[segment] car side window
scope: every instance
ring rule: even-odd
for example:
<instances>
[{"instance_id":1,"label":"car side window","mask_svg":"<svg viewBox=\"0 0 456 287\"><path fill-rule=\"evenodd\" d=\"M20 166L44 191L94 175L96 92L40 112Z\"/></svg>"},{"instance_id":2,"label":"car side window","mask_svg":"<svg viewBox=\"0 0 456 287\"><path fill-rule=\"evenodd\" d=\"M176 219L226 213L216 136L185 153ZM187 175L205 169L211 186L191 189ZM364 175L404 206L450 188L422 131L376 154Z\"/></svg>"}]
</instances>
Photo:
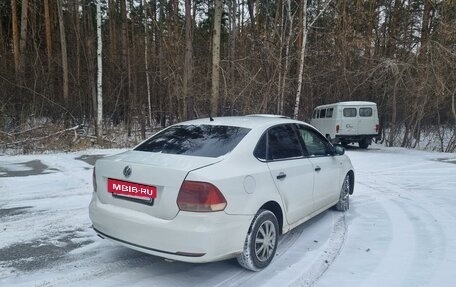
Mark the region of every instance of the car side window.
<instances>
[{"instance_id":1,"label":"car side window","mask_svg":"<svg viewBox=\"0 0 456 287\"><path fill-rule=\"evenodd\" d=\"M274 160L285 159L289 158L302 157L303 155L302 147L298 137L292 125L282 125L271 128L268 132L267 135L267 160Z\"/></svg>"},{"instance_id":2,"label":"car side window","mask_svg":"<svg viewBox=\"0 0 456 287\"><path fill-rule=\"evenodd\" d=\"M263 161L267 160L266 149L267 151L267 133L264 133L258 142L254 150L254 153L253 153L256 158Z\"/></svg>"},{"instance_id":3,"label":"car side window","mask_svg":"<svg viewBox=\"0 0 456 287\"><path fill-rule=\"evenodd\" d=\"M313 130L303 126L299 126L298 129L301 137L304 143L306 149L309 156L313 157L320 156L324 156L331 155L331 146L329 142L322 136Z\"/></svg>"}]
</instances>

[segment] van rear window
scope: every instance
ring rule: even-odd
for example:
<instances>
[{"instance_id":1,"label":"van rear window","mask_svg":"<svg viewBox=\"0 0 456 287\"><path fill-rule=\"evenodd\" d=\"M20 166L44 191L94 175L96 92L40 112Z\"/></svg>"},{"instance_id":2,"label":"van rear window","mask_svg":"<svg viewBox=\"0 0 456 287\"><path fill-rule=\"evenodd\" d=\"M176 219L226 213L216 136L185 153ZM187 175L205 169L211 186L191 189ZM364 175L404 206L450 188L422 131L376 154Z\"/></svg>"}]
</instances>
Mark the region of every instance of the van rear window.
<instances>
[{"instance_id":1,"label":"van rear window","mask_svg":"<svg viewBox=\"0 0 456 287\"><path fill-rule=\"evenodd\" d=\"M343 116L346 117L355 117L357 116L357 112L356 108L344 108L343 111Z\"/></svg>"},{"instance_id":2,"label":"van rear window","mask_svg":"<svg viewBox=\"0 0 456 287\"><path fill-rule=\"evenodd\" d=\"M360 108L359 113L360 117L371 117L373 113L372 108Z\"/></svg>"}]
</instances>

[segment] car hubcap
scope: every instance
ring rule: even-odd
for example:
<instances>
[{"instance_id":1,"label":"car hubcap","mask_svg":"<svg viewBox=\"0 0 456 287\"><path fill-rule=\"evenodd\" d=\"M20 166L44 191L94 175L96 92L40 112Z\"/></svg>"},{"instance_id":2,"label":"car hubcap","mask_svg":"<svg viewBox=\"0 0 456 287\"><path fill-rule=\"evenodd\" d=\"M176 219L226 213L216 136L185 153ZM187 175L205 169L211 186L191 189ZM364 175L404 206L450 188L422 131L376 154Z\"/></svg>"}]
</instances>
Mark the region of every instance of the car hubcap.
<instances>
[{"instance_id":1,"label":"car hubcap","mask_svg":"<svg viewBox=\"0 0 456 287\"><path fill-rule=\"evenodd\" d=\"M275 247L276 241L276 232L274 224L270 221L264 221L259 228L255 240L255 249L256 255L259 260L263 262L268 260L272 255Z\"/></svg>"}]
</instances>

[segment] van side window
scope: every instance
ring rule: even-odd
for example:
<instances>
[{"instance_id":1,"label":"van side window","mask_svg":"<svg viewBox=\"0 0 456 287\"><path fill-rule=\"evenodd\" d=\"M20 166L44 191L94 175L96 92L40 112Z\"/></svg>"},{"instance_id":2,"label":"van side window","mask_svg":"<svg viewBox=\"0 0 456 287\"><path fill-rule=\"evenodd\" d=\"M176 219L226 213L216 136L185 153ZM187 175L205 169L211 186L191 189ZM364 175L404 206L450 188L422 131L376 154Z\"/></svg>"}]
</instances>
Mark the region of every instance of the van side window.
<instances>
[{"instance_id":1,"label":"van side window","mask_svg":"<svg viewBox=\"0 0 456 287\"><path fill-rule=\"evenodd\" d=\"M321 111L320 109L320 118L325 118L326 116L326 109L322 109Z\"/></svg>"},{"instance_id":2,"label":"van side window","mask_svg":"<svg viewBox=\"0 0 456 287\"><path fill-rule=\"evenodd\" d=\"M371 117L373 113L372 110L372 108L360 108L359 113L360 117Z\"/></svg>"},{"instance_id":3,"label":"van side window","mask_svg":"<svg viewBox=\"0 0 456 287\"><path fill-rule=\"evenodd\" d=\"M332 118L333 112L333 108L328 108L326 112L326 118Z\"/></svg>"},{"instance_id":4,"label":"van side window","mask_svg":"<svg viewBox=\"0 0 456 287\"><path fill-rule=\"evenodd\" d=\"M357 112L356 108L344 108L343 111L343 116L346 117L356 117L357 113Z\"/></svg>"}]
</instances>

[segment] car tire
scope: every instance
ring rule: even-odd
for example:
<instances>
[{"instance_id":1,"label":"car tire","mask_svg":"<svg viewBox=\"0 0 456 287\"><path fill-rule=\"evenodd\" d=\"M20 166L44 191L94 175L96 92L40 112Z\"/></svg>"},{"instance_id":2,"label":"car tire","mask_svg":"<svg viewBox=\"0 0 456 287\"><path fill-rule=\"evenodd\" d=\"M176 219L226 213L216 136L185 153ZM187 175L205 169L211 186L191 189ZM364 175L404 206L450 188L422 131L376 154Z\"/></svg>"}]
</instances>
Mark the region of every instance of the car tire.
<instances>
[{"instance_id":1,"label":"car tire","mask_svg":"<svg viewBox=\"0 0 456 287\"><path fill-rule=\"evenodd\" d=\"M349 201L351 186L350 178L348 174L345 177L341 188L339 200L335 206L335 209L339 211L347 211L349 208Z\"/></svg>"},{"instance_id":2,"label":"car tire","mask_svg":"<svg viewBox=\"0 0 456 287\"><path fill-rule=\"evenodd\" d=\"M362 139L362 140L358 142L360 148L363 149L367 149L370 143L370 139L366 138Z\"/></svg>"},{"instance_id":3,"label":"car tire","mask_svg":"<svg viewBox=\"0 0 456 287\"><path fill-rule=\"evenodd\" d=\"M260 271L269 265L274 258L278 243L279 227L277 218L272 211L261 209L255 216L249 229L244 245L243 251L237 258L240 265L245 268L252 271Z\"/></svg>"}]
</instances>

